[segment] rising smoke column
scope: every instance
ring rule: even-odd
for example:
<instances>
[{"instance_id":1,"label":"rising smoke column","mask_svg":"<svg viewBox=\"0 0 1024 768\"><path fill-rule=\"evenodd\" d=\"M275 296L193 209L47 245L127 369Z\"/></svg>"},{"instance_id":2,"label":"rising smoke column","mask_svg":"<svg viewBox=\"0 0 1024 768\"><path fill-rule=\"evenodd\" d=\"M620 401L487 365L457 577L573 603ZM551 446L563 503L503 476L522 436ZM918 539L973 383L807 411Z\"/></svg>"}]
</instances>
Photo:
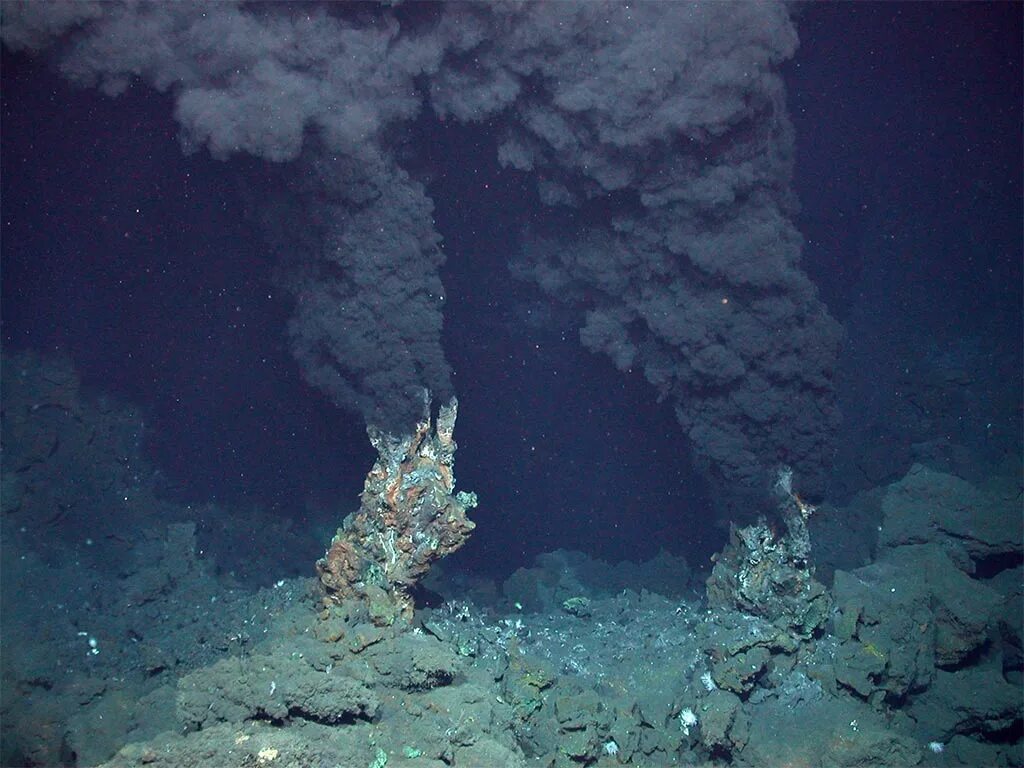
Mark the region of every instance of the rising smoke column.
<instances>
[{"instance_id":1,"label":"rising smoke column","mask_svg":"<svg viewBox=\"0 0 1024 768\"><path fill-rule=\"evenodd\" d=\"M115 94L137 79L174 92L185 147L206 147L217 158L243 152L296 166L321 225L315 239L295 237L303 252L286 278L298 305L288 333L307 377L337 402L379 425L415 413L417 389L448 390L450 373L439 343L444 293L437 274L441 260L425 191L398 167L388 131L414 118L427 102L438 117L497 125L502 164L533 175L551 218L535 223L513 271L581 311L581 341L625 370L641 369L660 397L669 399L707 474L725 487L764 487L766 471L782 460L796 466L803 489L822 468L836 420L830 381L840 334L799 265L801 240L791 221L795 206L789 187L793 141L777 66L795 52L796 34L784 5L769 3L454 3L438 6L161 4L143 5L34 3L4 6L4 42L15 49L51 47L65 75Z\"/></svg>"},{"instance_id":2,"label":"rising smoke column","mask_svg":"<svg viewBox=\"0 0 1024 768\"><path fill-rule=\"evenodd\" d=\"M437 272L444 261L432 217L433 205L423 188L392 162L363 163L357 168L342 160L321 159L309 170L317 193L306 212L329 223L319 245L320 259L298 261L295 269L284 273L283 281L298 298L288 329L293 351L310 381L343 407L355 407L374 427L403 435L421 414L424 387L441 398L451 396L450 369L440 344L444 290Z\"/></svg>"},{"instance_id":3,"label":"rising smoke column","mask_svg":"<svg viewBox=\"0 0 1024 768\"><path fill-rule=\"evenodd\" d=\"M796 207L789 188L793 140L777 65L794 53L797 39L785 6L767 3L566 3L517 6L452 5L445 18L456 42L433 84L432 99L437 113L478 121L499 110L510 119L498 153L504 165L537 175L540 199L553 210L549 226L538 223L513 269L552 296L582 311L581 342L592 351L606 353L621 370L641 369L660 397L669 399L702 467L720 487L760 491L778 462L794 464L805 488L822 477L836 420L831 379L841 334L800 267L801 239L790 219Z\"/></svg>"},{"instance_id":4,"label":"rising smoke column","mask_svg":"<svg viewBox=\"0 0 1024 768\"><path fill-rule=\"evenodd\" d=\"M423 388L445 398L451 393L450 370L440 343L444 291L438 273L442 259L430 201L422 187L397 166L382 137L388 126L415 118L424 100L414 80L435 70L443 53L437 38L403 32L391 12L363 4L348 5L192 3L32 3L4 5L3 41L14 50L52 48L57 67L71 80L116 96L139 80L175 94L175 113L186 152L206 148L216 159L244 153L287 165L295 181L289 187L304 198L299 208L319 224L292 221L283 280L297 301L287 333L307 379L340 406L360 413L368 423L398 432L411 427L420 416Z\"/></svg>"}]
</instances>

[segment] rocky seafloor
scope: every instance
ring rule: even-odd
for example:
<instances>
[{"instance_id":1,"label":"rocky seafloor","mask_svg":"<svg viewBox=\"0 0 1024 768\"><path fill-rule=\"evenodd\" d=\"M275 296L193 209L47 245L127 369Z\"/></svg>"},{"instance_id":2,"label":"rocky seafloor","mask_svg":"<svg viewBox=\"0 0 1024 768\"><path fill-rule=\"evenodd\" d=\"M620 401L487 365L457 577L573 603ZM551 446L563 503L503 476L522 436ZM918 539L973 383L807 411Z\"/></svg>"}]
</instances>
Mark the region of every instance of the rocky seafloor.
<instances>
[{"instance_id":1,"label":"rocky seafloor","mask_svg":"<svg viewBox=\"0 0 1024 768\"><path fill-rule=\"evenodd\" d=\"M5 369L2 588L2 765L419 767L627 765L844 766L1019 766L1022 759L1022 580L1019 460L968 480L920 463L895 482L860 493L843 507L820 507L809 520L818 572L786 571L772 561L786 534L737 528L714 568L662 553L646 563L603 563L576 551L549 552L499 584L435 568L412 622L378 626L354 603L325 608L316 578L287 577L259 590L214 561L205 542L231 539L252 568L300 535L275 520L211 513L162 501L140 455L137 419L131 411L83 395L68 364L25 357ZM790 601L743 602L755 575Z\"/></svg>"}]
</instances>

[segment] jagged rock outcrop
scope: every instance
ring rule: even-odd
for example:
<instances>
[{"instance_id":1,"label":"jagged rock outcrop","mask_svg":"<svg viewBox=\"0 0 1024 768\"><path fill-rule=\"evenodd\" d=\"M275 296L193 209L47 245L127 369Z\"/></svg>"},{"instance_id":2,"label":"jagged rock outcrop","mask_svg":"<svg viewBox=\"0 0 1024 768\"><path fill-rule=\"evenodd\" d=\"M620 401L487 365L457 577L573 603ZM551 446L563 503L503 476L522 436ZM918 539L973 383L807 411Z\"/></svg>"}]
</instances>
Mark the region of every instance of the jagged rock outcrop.
<instances>
[{"instance_id":1,"label":"jagged rock outcrop","mask_svg":"<svg viewBox=\"0 0 1024 768\"><path fill-rule=\"evenodd\" d=\"M367 432L379 455L366 479L359 510L347 517L335 536L326 555L316 565L328 602L337 602L354 597L362 600L376 624L390 624L397 618L411 619L414 604L409 590L427 573L432 563L461 547L475 526L465 513L477 503L475 493L455 492L453 430L458 411L455 397L439 409L436 424L432 424L430 400L425 394L423 416L409 436L395 437L371 426Z\"/></svg>"},{"instance_id":2,"label":"jagged rock outcrop","mask_svg":"<svg viewBox=\"0 0 1024 768\"><path fill-rule=\"evenodd\" d=\"M716 556L716 563L706 586L710 607L727 609L762 618L801 637L809 637L823 626L832 605L827 590L814 577L813 568L809 560L810 544L806 523L815 508L805 503L792 489L792 471L782 467L774 490L779 501L779 514L787 530L783 535L763 518L753 525L742 528L731 527L729 543L720 555Z\"/></svg>"}]
</instances>

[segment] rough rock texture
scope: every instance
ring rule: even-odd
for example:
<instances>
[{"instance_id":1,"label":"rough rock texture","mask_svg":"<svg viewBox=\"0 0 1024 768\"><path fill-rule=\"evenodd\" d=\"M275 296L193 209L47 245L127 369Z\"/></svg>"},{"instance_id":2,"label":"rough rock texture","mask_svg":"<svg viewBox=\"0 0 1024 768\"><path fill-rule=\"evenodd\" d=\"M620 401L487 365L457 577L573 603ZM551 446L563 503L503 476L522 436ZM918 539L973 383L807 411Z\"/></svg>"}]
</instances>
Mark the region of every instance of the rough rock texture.
<instances>
[{"instance_id":1,"label":"rough rock texture","mask_svg":"<svg viewBox=\"0 0 1024 768\"><path fill-rule=\"evenodd\" d=\"M915 700L909 710L910 715L927 729L926 738L945 741L957 734L983 733L988 735L1011 729L1021 718L1021 692L1019 688L1002 680L998 669L977 666L955 672L937 671L935 680L928 690Z\"/></svg>"},{"instance_id":2,"label":"rough rock texture","mask_svg":"<svg viewBox=\"0 0 1024 768\"><path fill-rule=\"evenodd\" d=\"M54 546L73 539L105 540L105 554L87 558L98 568L109 572L131 554L131 542L116 549L113 545L138 527L138 520L185 521L184 510L156 497L155 472L143 456L143 413L106 397L92 398L82 395L79 377L70 360L62 356L43 357L29 352L4 358L2 415L3 467L0 503L9 535L16 529L52 561L64 559Z\"/></svg>"},{"instance_id":3,"label":"rough rock texture","mask_svg":"<svg viewBox=\"0 0 1024 768\"><path fill-rule=\"evenodd\" d=\"M821 768L876 768L880 766L910 766L920 764L922 751L912 740L895 732L881 716L848 705L844 700L831 697L820 697L795 704L785 699L770 699L759 706L758 717L751 718L751 735L749 747L739 753L736 764L740 766L815 766Z\"/></svg>"},{"instance_id":4,"label":"rough rock texture","mask_svg":"<svg viewBox=\"0 0 1024 768\"><path fill-rule=\"evenodd\" d=\"M884 556L884 551L912 544L937 543L947 548L964 570L974 572L966 558L976 563L992 557L1020 555L1022 544L1022 518L1020 512L1020 483L1007 480L994 482L984 491L955 476L938 472L922 465L914 465L904 478L890 486L882 502L884 521L878 540L879 554Z\"/></svg>"},{"instance_id":5,"label":"rough rock texture","mask_svg":"<svg viewBox=\"0 0 1024 768\"><path fill-rule=\"evenodd\" d=\"M359 511L348 516L335 536L326 555L316 564L320 579L329 600L336 602L355 597L363 600L377 624L388 624L398 617L411 619L413 607L410 589L425 575L432 563L461 547L475 526L466 516L466 510L476 505L476 494L454 491L453 463L456 446L452 436L457 413L457 399L441 407L434 427L431 422L430 400L425 396L423 416L411 436L395 437L370 427L367 433L379 456L366 478Z\"/></svg>"},{"instance_id":6,"label":"rough rock texture","mask_svg":"<svg viewBox=\"0 0 1024 768\"><path fill-rule=\"evenodd\" d=\"M374 655L373 663L381 683L407 691L424 691L451 684L459 668L459 657L449 646L435 642L425 634L401 634L391 642L383 645L381 651Z\"/></svg>"},{"instance_id":7,"label":"rough rock texture","mask_svg":"<svg viewBox=\"0 0 1024 768\"><path fill-rule=\"evenodd\" d=\"M735 609L746 614L763 617L801 636L810 636L821 627L828 615L831 605L829 596L823 585L816 581L800 547L794 552L788 538L778 536L763 519L757 524L743 528L731 527L729 543L717 560L707 584L709 605L715 608Z\"/></svg>"},{"instance_id":8,"label":"rough rock texture","mask_svg":"<svg viewBox=\"0 0 1024 768\"><path fill-rule=\"evenodd\" d=\"M833 591L837 607L834 670L836 684L884 711L899 707L910 716L915 734L923 741L945 742L960 734L958 754L986 754L985 762L998 765L997 753L984 747L991 740L1008 739L1020 728L1020 585L1019 550L1020 505L1012 500L1011 484L997 477L982 491L955 477L916 465L906 477L888 487L881 504L884 512L877 562L850 572L836 571Z\"/></svg>"},{"instance_id":9,"label":"rough rock texture","mask_svg":"<svg viewBox=\"0 0 1024 768\"><path fill-rule=\"evenodd\" d=\"M1020 766L1021 584L1020 552L1004 551L992 532L979 535L976 513L1015 522L1013 486L996 477L972 487L941 473L928 472L878 490L871 530L899 528L897 517L915 508L926 530L880 547L877 561L864 568L856 557L836 577L837 612L812 637L795 632L775 592L753 604L765 617L725 605L708 610L696 601L685 562L663 555L643 565L601 563L568 551L545 555L506 582L503 600L493 585L461 578L430 584L439 594L460 597L416 614L423 627L383 623L397 607L383 585L365 584L357 599L323 606L323 585L315 580L286 581L251 596L215 572L192 522L163 519L158 530L121 530L115 548L73 540L47 552L48 562L21 544L32 539L29 497L12 497L2 554L5 653L1 656L4 765L59 765L73 751L79 765L96 765L123 747L110 764L137 768L205 766L375 766L425 768L543 765L722 765L865 766L910 764ZM57 449L23 470L34 488L64 464L63 449L86 450L76 436L96 416L87 405L32 410L27 393L52 391L22 380L17 403L26 404L16 441L5 446L13 458L33 456L34 428L57 435ZM769 543L797 573L806 547L799 503L785 492L779 529L750 550ZM936 495L930 480L993 505L930 528L928 520L951 514L947 496ZM116 430L92 441L94 471L121 477L119 465L106 461ZM58 383L66 379L55 370L7 367L5 378L23 371ZM84 494L59 525L88 519ZM117 564L118 574L84 566L101 556ZM395 475L415 472L415 459L402 455ZM563 602L589 600L587 611L566 612ZM941 756L924 748L932 740L947 744ZM246 549L254 568L267 562ZM97 476L97 489L117 487Z\"/></svg>"},{"instance_id":10,"label":"rough rock texture","mask_svg":"<svg viewBox=\"0 0 1024 768\"><path fill-rule=\"evenodd\" d=\"M736 611L718 611L696 628L696 635L708 658L711 678L717 687L745 697L779 665L786 666L783 656L798 652L800 645L785 628L781 628L767 619L745 615Z\"/></svg>"},{"instance_id":11,"label":"rough rock texture","mask_svg":"<svg viewBox=\"0 0 1024 768\"><path fill-rule=\"evenodd\" d=\"M749 720L741 708L741 701L739 697L726 691L716 690L710 692L700 710L700 739L702 744L710 750L717 750L732 753L742 751L749 739Z\"/></svg>"},{"instance_id":12,"label":"rough rock texture","mask_svg":"<svg viewBox=\"0 0 1024 768\"><path fill-rule=\"evenodd\" d=\"M363 622L357 605L332 606L315 619L307 604L306 624L291 625L289 633L270 637L246 655L230 657L184 677L177 685L177 728L140 744L126 746L106 765L111 766L328 766L351 768L406 766L413 768L523 766L522 756L508 728L512 708L495 695L493 671L485 666L473 667L451 645L401 623L382 628Z\"/></svg>"},{"instance_id":13,"label":"rough rock texture","mask_svg":"<svg viewBox=\"0 0 1024 768\"><path fill-rule=\"evenodd\" d=\"M926 655L934 665L945 667L957 665L981 649L989 641L989 632L1003 603L1002 597L983 583L972 579L957 568L942 548L934 545L901 548L899 560L887 560L857 570L851 575L841 571L836 573L835 596L844 618L853 621L852 616L859 613L857 638L876 648L890 648L901 657Z\"/></svg>"},{"instance_id":14,"label":"rough rock texture","mask_svg":"<svg viewBox=\"0 0 1024 768\"><path fill-rule=\"evenodd\" d=\"M323 723L341 723L359 718L370 719L377 715L380 705L377 695L361 682L337 670L325 673L299 657L290 658L267 654L257 654L247 658L231 657L185 676L178 683L177 707L180 720L187 730L199 730L221 722L236 723L257 719L280 721L293 717Z\"/></svg>"},{"instance_id":15,"label":"rough rock texture","mask_svg":"<svg viewBox=\"0 0 1024 768\"><path fill-rule=\"evenodd\" d=\"M834 595L840 613L836 621L838 639L843 643L838 653L841 663L835 672L841 683L866 698L876 691L889 700L902 701L909 693L924 690L934 677L935 655L934 618L929 590L908 571L894 563L878 563L852 572L836 571Z\"/></svg>"},{"instance_id":16,"label":"rough rock texture","mask_svg":"<svg viewBox=\"0 0 1024 768\"><path fill-rule=\"evenodd\" d=\"M806 523L816 508L804 502L792 488L792 471L787 467L781 467L773 490L778 503L779 516L787 530L782 536L762 518L757 524L741 528L731 526L729 543L719 556L707 584L708 601L711 607L737 610L750 615L763 617L799 636L809 637L821 628L829 614L831 602L825 587L814 578L814 571L810 561L810 539Z\"/></svg>"}]
</instances>

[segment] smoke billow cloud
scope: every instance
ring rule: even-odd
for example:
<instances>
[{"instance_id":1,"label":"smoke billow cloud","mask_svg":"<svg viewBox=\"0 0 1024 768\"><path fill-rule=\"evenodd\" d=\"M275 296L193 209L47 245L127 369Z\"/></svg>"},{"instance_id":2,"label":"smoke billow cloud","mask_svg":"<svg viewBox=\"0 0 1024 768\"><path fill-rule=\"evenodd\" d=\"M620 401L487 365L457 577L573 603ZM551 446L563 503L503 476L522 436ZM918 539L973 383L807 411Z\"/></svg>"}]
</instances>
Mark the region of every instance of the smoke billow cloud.
<instances>
[{"instance_id":1,"label":"smoke billow cloud","mask_svg":"<svg viewBox=\"0 0 1024 768\"><path fill-rule=\"evenodd\" d=\"M451 374L440 343L445 293L439 277L442 258L426 191L399 166L391 132L430 109L439 119L484 123L498 132L499 162L533 177L548 215L532 220L512 272L579 311L582 343L624 370L641 370L661 398L668 398L708 477L733 487L760 488L773 465L786 461L810 478L821 471L836 422L831 381L840 334L799 265L802 241L791 220L796 206L790 191L793 140L778 65L794 53L798 37L782 3L461 3L375 7L364 4L131 4L53 3L5 4L2 39L11 49L49 50L65 76L115 95L138 80L174 94L184 148L223 157L243 153L296 166L321 225L316 238L298 237L285 281L297 300L288 335L307 378L335 401L378 425L398 424L415 414L421 388L447 393Z\"/></svg>"}]
</instances>

